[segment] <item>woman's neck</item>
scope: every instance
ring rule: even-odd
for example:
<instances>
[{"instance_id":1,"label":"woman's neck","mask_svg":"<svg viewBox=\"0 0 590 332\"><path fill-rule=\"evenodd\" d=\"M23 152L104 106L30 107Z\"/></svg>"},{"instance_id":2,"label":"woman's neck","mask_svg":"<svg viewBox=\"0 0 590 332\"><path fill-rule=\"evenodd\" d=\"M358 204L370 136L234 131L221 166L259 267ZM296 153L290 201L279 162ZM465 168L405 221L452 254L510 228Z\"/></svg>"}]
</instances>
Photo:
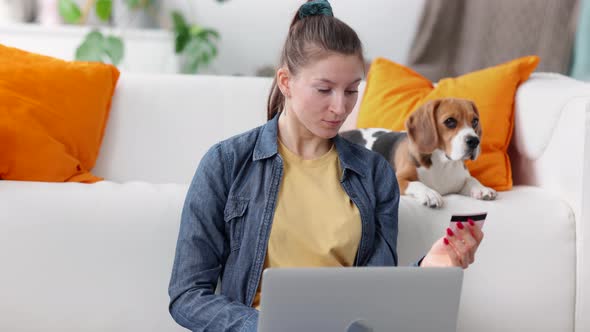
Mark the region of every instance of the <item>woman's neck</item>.
<instances>
[{"instance_id":1,"label":"woman's neck","mask_svg":"<svg viewBox=\"0 0 590 332\"><path fill-rule=\"evenodd\" d=\"M332 140L316 136L305 127L292 112L282 112L278 121L278 137L280 140L289 150L303 159L316 159L326 154L332 148Z\"/></svg>"}]
</instances>

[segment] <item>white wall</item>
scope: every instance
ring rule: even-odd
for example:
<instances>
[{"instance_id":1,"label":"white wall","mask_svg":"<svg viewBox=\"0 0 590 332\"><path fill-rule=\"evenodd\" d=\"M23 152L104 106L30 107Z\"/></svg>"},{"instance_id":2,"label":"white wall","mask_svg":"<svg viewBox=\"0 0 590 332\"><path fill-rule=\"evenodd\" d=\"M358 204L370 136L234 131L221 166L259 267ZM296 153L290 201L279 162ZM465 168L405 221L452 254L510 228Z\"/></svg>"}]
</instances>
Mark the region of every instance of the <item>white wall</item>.
<instances>
[{"instance_id":1,"label":"white wall","mask_svg":"<svg viewBox=\"0 0 590 332\"><path fill-rule=\"evenodd\" d=\"M265 65L275 65L278 61L279 53L290 23L296 10L305 0L233 0L220 4L213 0L165 0L165 10L178 7L194 15L190 18L203 25L217 29L222 37L219 56L211 69L211 73L244 74L253 74L258 67ZM412 39L419 20L424 0L332 0L331 2L335 15L355 29L364 43L366 59L384 56L398 62L405 63Z\"/></svg>"},{"instance_id":2,"label":"white wall","mask_svg":"<svg viewBox=\"0 0 590 332\"><path fill-rule=\"evenodd\" d=\"M214 0L163 0L162 16L169 17L168 13L175 8L183 9L189 20L218 30L221 35L218 58L202 73L226 75L253 75L260 66L273 66L277 64L280 51L294 13L303 0L231 0L221 5ZM336 16L350 25L356 30L364 44L367 61L380 55L404 64L419 20L424 0L331 0L332 5ZM66 26L47 28L34 25L0 25L0 43L68 60L72 58L89 27ZM170 32L163 30L139 30L125 29L123 33L126 49L126 55L120 69L129 72L171 73L178 71L178 61L173 51L173 37Z\"/></svg>"},{"instance_id":3,"label":"white wall","mask_svg":"<svg viewBox=\"0 0 590 332\"><path fill-rule=\"evenodd\" d=\"M66 60L73 60L76 50L89 30L89 27L67 26L43 27L33 24L1 24L0 29L0 43L9 46ZM165 73L174 73L178 71L178 61L173 52L173 36L165 30L133 30L129 29L124 31L121 36L125 41L125 57L119 69L123 71L134 72ZM119 31L112 32L104 30L107 34L114 33L119 35Z\"/></svg>"}]
</instances>

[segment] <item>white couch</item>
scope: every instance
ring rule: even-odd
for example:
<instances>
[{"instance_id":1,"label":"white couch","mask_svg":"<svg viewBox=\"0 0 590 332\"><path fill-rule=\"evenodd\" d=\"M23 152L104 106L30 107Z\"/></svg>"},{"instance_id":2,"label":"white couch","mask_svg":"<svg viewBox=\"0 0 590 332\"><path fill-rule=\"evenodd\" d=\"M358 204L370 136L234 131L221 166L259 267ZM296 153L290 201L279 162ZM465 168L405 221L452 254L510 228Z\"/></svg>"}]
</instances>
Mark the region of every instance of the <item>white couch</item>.
<instances>
[{"instance_id":1,"label":"white couch","mask_svg":"<svg viewBox=\"0 0 590 332\"><path fill-rule=\"evenodd\" d=\"M209 146L222 139L263 123L269 80L260 78L123 74L117 88L100 156L93 172L109 180L92 185L55 183L0 181L0 331L182 331L169 317L167 289L184 196L200 158ZM590 189L590 85L553 75L535 74L517 91L516 124L511 154L514 168L515 189L500 193L497 201L485 202L457 196L447 196L444 209L432 210L403 197L400 207L399 257L402 264L407 264L428 250L432 242L442 234L452 212L489 211L489 216L485 226L486 236L480 248L476 263L465 272L458 331L519 331L590 331L590 248L584 241L590 234Z\"/></svg>"}]
</instances>

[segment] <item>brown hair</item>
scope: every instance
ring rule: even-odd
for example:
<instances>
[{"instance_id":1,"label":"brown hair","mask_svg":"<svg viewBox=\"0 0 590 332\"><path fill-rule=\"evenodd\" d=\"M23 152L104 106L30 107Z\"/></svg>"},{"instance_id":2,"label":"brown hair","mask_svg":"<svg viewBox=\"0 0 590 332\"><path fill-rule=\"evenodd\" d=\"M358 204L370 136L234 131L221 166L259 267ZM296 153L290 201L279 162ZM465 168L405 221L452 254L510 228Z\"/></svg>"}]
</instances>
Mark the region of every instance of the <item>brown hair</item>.
<instances>
[{"instance_id":1,"label":"brown hair","mask_svg":"<svg viewBox=\"0 0 590 332\"><path fill-rule=\"evenodd\" d=\"M338 19L332 16L321 15L309 16L300 19L298 10L292 22L285 42L281 54L279 66L286 66L291 73L295 76L299 69L305 66L310 62L314 60L320 59L329 52L333 52L344 55L357 55L364 65L364 59L361 41L355 31L345 23ZM271 88L268 100L267 109L267 119L270 120L279 112L283 109L285 101L284 96L278 87L276 74Z\"/></svg>"}]
</instances>

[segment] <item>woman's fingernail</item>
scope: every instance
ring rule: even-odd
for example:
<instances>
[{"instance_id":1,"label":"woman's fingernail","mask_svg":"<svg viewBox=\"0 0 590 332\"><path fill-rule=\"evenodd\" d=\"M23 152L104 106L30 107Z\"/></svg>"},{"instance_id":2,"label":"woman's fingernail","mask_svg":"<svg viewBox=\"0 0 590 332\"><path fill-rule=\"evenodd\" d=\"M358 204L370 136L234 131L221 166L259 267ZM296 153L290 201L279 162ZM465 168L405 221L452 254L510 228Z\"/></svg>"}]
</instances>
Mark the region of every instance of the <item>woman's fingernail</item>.
<instances>
[{"instance_id":1,"label":"woman's fingernail","mask_svg":"<svg viewBox=\"0 0 590 332\"><path fill-rule=\"evenodd\" d=\"M445 245L449 245L449 242L447 238L445 237L443 241Z\"/></svg>"},{"instance_id":2,"label":"woman's fingernail","mask_svg":"<svg viewBox=\"0 0 590 332\"><path fill-rule=\"evenodd\" d=\"M457 226L459 229L463 229L464 227L462 223L463 222L457 222Z\"/></svg>"},{"instance_id":3,"label":"woman's fingernail","mask_svg":"<svg viewBox=\"0 0 590 332\"><path fill-rule=\"evenodd\" d=\"M469 225L474 226L475 224L472 219L468 219L468 221Z\"/></svg>"},{"instance_id":4,"label":"woman's fingernail","mask_svg":"<svg viewBox=\"0 0 590 332\"><path fill-rule=\"evenodd\" d=\"M449 228L447 228L446 231L448 235L448 236L452 236L454 235L453 231Z\"/></svg>"}]
</instances>

